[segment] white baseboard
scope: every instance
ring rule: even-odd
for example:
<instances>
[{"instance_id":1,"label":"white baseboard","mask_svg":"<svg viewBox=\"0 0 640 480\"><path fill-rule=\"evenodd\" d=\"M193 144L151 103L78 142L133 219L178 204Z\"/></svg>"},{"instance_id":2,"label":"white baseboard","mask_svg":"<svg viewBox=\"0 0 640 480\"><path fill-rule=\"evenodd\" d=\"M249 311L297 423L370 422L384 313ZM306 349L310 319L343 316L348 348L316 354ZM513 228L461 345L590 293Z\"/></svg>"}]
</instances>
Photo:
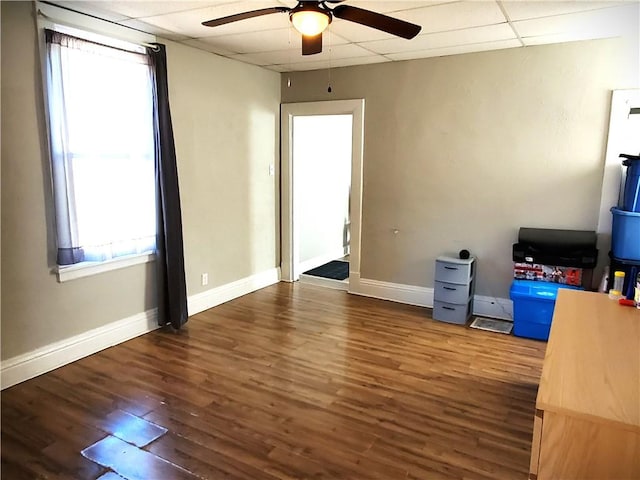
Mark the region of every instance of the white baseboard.
<instances>
[{"instance_id":1,"label":"white baseboard","mask_svg":"<svg viewBox=\"0 0 640 480\"><path fill-rule=\"evenodd\" d=\"M123 319L9 359L0 364L0 386L4 389L82 358L159 328L157 324L157 310L154 309ZM280 268L274 268L267 271L189 297L187 301L189 316L243 295L278 282L280 277Z\"/></svg>"},{"instance_id":2,"label":"white baseboard","mask_svg":"<svg viewBox=\"0 0 640 480\"><path fill-rule=\"evenodd\" d=\"M1 390L130 339L157 329L157 310L152 309L69 338L12 358L2 362L0 369L0 378ZM188 297L188 313L192 315L278 282L280 278L280 268L274 268L240 280ZM349 293L403 303L431 308L433 304L433 289L360 278L359 272L350 272ZM474 314L489 317L512 319L512 305L510 300L476 295L474 302Z\"/></svg>"},{"instance_id":3,"label":"white baseboard","mask_svg":"<svg viewBox=\"0 0 640 480\"><path fill-rule=\"evenodd\" d=\"M280 268L276 267L268 270L209 290L189 297L188 300L188 312L190 316L201 312L244 295L276 283L280 282Z\"/></svg>"},{"instance_id":4,"label":"white baseboard","mask_svg":"<svg viewBox=\"0 0 640 480\"><path fill-rule=\"evenodd\" d=\"M104 349L157 329L157 309L149 310L83 333L1 362L1 389L6 388L57 368Z\"/></svg>"},{"instance_id":5,"label":"white baseboard","mask_svg":"<svg viewBox=\"0 0 640 480\"><path fill-rule=\"evenodd\" d=\"M433 306L433 289L429 288L381 281L361 278L359 272L350 272L350 284L349 293L413 305L432 308Z\"/></svg>"},{"instance_id":6,"label":"white baseboard","mask_svg":"<svg viewBox=\"0 0 640 480\"><path fill-rule=\"evenodd\" d=\"M349 293L364 296L424 307L433 308L433 302L434 292L433 288L422 287L360 278L359 272L350 272L350 280ZM475 295L473 315L512 320L512 300L506 299Z\"/></svg>"}]
</instances>

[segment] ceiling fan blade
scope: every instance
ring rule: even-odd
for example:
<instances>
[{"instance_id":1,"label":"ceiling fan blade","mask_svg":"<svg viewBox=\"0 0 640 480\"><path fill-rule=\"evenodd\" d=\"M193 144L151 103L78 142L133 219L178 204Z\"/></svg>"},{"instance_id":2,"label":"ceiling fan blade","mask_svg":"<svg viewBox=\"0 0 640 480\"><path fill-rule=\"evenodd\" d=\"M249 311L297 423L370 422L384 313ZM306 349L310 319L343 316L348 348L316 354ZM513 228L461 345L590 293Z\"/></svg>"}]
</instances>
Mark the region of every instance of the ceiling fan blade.
<instances>
[{"instance_id":1,"label":"ceiling fan blade","mask_svg":"<svg viewBox=\"0 0 640 480\"><path fill-rule=\"evenodd\" d=\"M412 39L420 32L421 26L371 11L347 5L338 5L331 11L335 17L361 24L373 28L401 37L407 39Z\"/></svg>"},{"instance_id":2,"label":"ceiling fan blade","mask_svg":"<svg viewBox=\"0 0 640 480\"><path fill-rule=\"evenodd\" d=\"M203 22L202 21L202 25L209 27L213 27L222 25L237 21L274 13L287 12L291 9L287 7L277 7L273 7L250 11L245 12L224 17Z\"/></svg>"},{"instance_id":3,"label":"ceiling fan blade","mask_svg":"<svg viewBox=\"0 0 640 480\"><path fill-rule=\"evenodd\" d=\"M303 35L302 38L302 55L311 55L323 52L322 51L322 33L313 36Z\"/></svg>"}]
</instances>

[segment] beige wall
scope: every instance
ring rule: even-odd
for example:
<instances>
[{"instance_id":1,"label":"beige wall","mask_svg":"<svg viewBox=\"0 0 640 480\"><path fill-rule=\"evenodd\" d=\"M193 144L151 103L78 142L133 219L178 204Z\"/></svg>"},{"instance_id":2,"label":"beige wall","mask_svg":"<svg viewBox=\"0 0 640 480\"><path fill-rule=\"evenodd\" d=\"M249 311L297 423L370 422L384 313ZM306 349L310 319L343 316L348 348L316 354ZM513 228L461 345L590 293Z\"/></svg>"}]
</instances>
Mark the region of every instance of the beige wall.
<instances>
[{"instance_id":1,"label":"beige wall","mask_svg":"<svg viewBox=\"0 0 640 480\"><path fill-rule=\"evenodd\" d=\"M179 171L185 246L185 262L188 292L191 295L276 267L277 257L276 232L278 228L276 188L276 176L269 176L269 165L279 163L279 112L280 98L279 73L222 58L181 44L167 42L170 97ZM200 286L200 274L209 273L209 286Z\"/></svg>"},{"instance_id":2,"label":"beige wall","mask_svg":"<svg viewBox=\"0 0 640 480\"><path fill-rule=\"evenodd\" d=\"M511 248L520 226L595 230L597 224L611 89L632 87L638 81L637 44L633 53L620 39L595 41L488 52L420 60L334 69L331 74L333 94L327 94L326 71L282 74L282 103L336 99L365 98L365 138L361 278L428 287L433 287L434 260L438 255L466 248L478 257L478 294L507 298L512 273Z\"/></svg>"},{"instance_id":3,"label":"beige wall","mask_svg":"<svg viewBox=\"0 0 640 480\"><path fill-rule=\"evenodd\" d=\"M187 284L189 295L272 268L276 266L276 182L268 173L268 164L277 160L278 118L280 91L278 74L228 60L167 41L170 93L182 196ZM61 284L50 271L55 261L47 157L36 38L31 2L1 2L2 77L1 81L2 155L1 281L2 301L2 360L7 359L147 310L154 307L154 265L150 264L131 267ZM206 287L200 286L200 272L209 272L210 284Z\"/></svg>"}]
</instances>

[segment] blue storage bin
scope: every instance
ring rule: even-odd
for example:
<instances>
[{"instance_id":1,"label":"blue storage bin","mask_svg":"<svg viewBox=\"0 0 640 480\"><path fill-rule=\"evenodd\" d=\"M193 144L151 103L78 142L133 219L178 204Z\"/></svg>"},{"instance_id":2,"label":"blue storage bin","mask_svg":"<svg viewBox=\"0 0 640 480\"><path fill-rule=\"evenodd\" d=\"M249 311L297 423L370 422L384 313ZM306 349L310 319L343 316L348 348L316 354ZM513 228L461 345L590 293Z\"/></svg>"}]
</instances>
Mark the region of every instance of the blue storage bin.
<instances>
[{"instance_id":1,"label":"blue storage bin","mask_svg":"<svg viewBox=\"0 0 640 480\"><path fill-rule=\"evenodd\" d=\"M625 184L622 197L622 210L633 212L640 212L640 157L624 154L620 156L625 158L623 165L627 167Z\"/></svg>"},{"instance_id":2,"label":"blue storage bin","mask_svg":"<svg viewBox=\"0 0 640 480\"><path fill-rule=\"evenodd\" d=\"M510 290L510 297L513 302L514 322L513 334L517 336L544 340L548 340L558 289L563 288L583 290L583 288L561 284L524 280L514 280Z\"/></svg>"},{"instance_id":3,"label":"blue storage bin","mask_svg":"<svg viewBox=\"0 0 640 480\"><path fill-rule=\"evenodd\" d=\"M616 259L635 261L640 261L640 213L626 211L613 207L611 211L613 215L612 228L612 254Z\"/></svg>"}]
</instances>

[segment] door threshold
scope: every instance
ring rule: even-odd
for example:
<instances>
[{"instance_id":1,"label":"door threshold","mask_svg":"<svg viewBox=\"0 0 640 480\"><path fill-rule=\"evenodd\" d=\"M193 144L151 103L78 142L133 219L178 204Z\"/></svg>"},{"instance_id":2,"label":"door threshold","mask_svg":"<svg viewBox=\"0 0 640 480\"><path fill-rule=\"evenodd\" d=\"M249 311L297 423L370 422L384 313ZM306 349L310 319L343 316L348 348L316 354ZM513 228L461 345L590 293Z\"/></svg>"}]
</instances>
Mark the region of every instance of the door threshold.
<instances>
[{"instance_id":1,"label":"door threshold","mask_svg":"<svg viewBox=\"0 0 640 480\"><path fill-rule=\"evenodd\" d=\"M303 283L330 288L346 291L348 291L349 287L349 279L341 280L332 279L314 276L312 275L300 274L299 281Z\"/></svg>"}]
</instances>

